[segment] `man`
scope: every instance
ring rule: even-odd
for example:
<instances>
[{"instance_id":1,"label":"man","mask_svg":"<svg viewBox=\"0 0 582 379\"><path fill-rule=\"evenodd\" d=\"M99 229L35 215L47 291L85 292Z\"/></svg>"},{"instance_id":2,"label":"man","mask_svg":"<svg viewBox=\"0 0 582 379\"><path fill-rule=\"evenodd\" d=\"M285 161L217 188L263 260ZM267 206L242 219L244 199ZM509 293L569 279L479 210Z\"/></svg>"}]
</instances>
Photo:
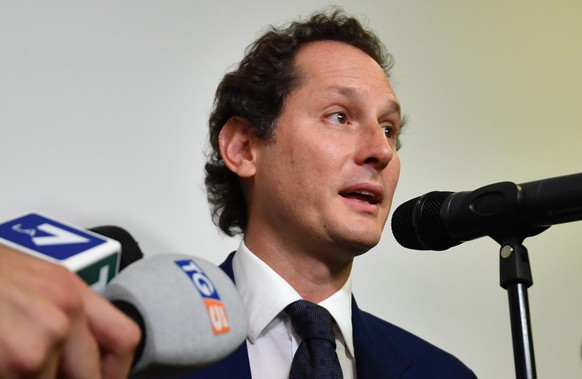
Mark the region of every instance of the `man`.
<instances>
[{"instance_id":1,"label":"man","mask_svg":"<svg viewBox=\"0 0 582 379\"><path fill-rule=\"evenodd\" d=\"M238 69L226 75L216 93L215 108L210 118L210 140L212 148L206 167L206 183L215 221L229 236L241 232L244 237L238 250L221 267L234 279L249 313L250 329L246 344L225 360L190 377L201 378L287 378L301 340L285 307L301 298L328 309L335 321L336 350L343 378L473 378L474 374L454 357L402 330L360 310L352 299L350 275L353 259L378 244L388 215L399 174L398 137L402 124L399 102L389 83L390 56L385 53L379 40L356 20L336 11L329 15L319 14L304 22L296 22L283 29L272 29L251 45Z\"/></svg>"}]
</instances>

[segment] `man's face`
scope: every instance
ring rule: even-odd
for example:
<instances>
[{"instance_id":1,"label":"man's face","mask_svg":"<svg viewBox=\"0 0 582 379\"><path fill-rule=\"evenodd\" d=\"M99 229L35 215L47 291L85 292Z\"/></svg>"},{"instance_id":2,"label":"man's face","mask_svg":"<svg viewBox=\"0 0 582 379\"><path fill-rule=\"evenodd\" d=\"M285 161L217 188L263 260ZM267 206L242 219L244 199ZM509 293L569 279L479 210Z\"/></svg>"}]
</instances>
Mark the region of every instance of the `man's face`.
<instances>
[{"instance_id":1,"label":"man's face","mask_svg":"<svg viewBox=\"0 0 582 379\"><path fill-rule=\"evenodd\" d=\"M321 41L311 43L303 47L296 56L295 65L301 76L301 84L288 95L275 128L274 139L258 145L256 153L256 172L252 181L247 238L267 238L295 251L309 251L313 254L324 254L333 259L353 257L366 251L378 243L389 212L401 165L395 148L401 118L397 99L383 70L372 58L358 49L340 42Z\"/></svg>"}]
</instances>

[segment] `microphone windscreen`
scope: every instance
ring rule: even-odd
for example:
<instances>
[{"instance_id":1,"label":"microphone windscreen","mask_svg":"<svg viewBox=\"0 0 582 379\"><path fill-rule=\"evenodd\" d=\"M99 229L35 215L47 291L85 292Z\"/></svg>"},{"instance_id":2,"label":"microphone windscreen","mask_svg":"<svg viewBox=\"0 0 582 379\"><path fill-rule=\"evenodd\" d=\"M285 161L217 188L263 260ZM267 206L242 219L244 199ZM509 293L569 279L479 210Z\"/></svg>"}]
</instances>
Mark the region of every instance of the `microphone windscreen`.
<instances>
[{"instance_id":1,"label":"microphone windscreen","mask_svg":"<svg viewBox=\"0 0 582 379\"><path fill-rule=\"evenodd\" d=\"M158 378L193 371L213 363L227 356L245 341L248 328L248 320L244 306L236 288L231 280L220 268L205 260L185 255L171 255L163 254L141 260L129 266L109 283L104 296L114 303L119 302L129 303L141 315L144 338L142 355L136 358L133 372L140 378Z\"/></svg>"}]
</instances>

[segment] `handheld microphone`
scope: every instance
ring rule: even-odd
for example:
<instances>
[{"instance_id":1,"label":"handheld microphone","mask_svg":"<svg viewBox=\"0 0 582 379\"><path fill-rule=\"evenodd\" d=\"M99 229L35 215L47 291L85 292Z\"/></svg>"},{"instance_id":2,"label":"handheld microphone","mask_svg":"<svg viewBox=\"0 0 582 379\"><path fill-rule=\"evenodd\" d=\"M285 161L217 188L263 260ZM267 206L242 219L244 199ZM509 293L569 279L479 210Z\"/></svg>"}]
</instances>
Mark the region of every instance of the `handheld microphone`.
<instances>
[{"instance_id":1,"label":"handheld microphone","mask_svg":"<svg viewBox=\"0 0 582 379\"><path fill-rule=\"evenodd\" d=\"M431 192L404 203L395 210L392 219L392 231L397 241L406 248L421 250L445 250L466 241L485 236L490 237L502 244L513 238L523 239L540 233L552 225L574 221L582 220L582 173L563 176L520 184L509 182L501 182L482 187L472 192Z\"/></svg>"},{"instance_id":2,"label":"handheld microphone","mask_svg":"<svg viewBox=\"0 0 582 379\"><path fill-rule=\"evenodd\" d=\"M136 352L132 372L135 378L158 378L190 372L213 363L227 356L245 341L248 328L248 320L243 303L232 281L220 268L202 259L184 255L172 255L164 254L144 259L134 263L118 274L107 287L104 294L110 301L139 324L142 331L142 340Z\"/></svg>"},{"instance_id":3,"label":"handheld microphone","mask_svg":"<svg viewBox=\"0 0 582 379\"><path fill-rule=\"evenodd\" d=\"M31 213L0 224L0 243L17 250L66 267L78 275L97 292L101 294L107 283L118 273L121 251L121 243L117 240L68 224L37 214ZM113 230L111 226L106 232L110 232Z\"/></svg>"}]
</instances>

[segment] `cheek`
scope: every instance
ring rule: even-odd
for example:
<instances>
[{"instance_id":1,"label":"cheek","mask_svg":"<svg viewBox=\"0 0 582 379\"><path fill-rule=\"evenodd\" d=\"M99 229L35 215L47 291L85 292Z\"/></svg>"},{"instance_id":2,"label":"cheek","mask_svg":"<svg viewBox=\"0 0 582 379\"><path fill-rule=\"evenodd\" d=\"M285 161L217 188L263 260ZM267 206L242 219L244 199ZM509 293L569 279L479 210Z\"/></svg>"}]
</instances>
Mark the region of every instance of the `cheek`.
<instances>
[{"instance_id":1,"label":"cheek","mask_svg":"<svg viewBox=\"0 0 582 379\"><path fill-rule=\"evenodd\" d=\"M292 173L296 173L299 175L311 175L318 170L321 162L322 148L320 144L316 143L312 140L302 139L295 138L293 143L287 143L281 146L281 149L278 155L285 160L282 165L283 166Z\"/></svg>"},{"instance_id":2,"label":"cheek","mask_svg":"<svg viewBox=\"0 0 582 379\"><path fill-rule=\"evenodd\" d=\"M393 185L394 189L395 189L399 179L401 165L399 155L395 152L392 159L387 167L390 174L390 183Z\"/></svg>"},{"instance_id":3,"label":"cheek","mask_svg":"<svg viewBox=\"0 0 582 379\"><path fill-rule=\"evenodd\" d=\"M303 143L285 147L280 156L283 161L280 160L277 165L279 180L277 184L285 193L285 203L294 208L294 212L301 214L305 212L310 212L314 207L318 208L322 206L328 190L331 186L333 177L337 176L339 170L331 168L320 146L303 141Z\"/></svg>"},{"instance_id":4,"label":"cheek","mask_svg":"<svg viewBox=\"0 0 582 379\"><path fill-rule=\"evenodd\" d=\"M400 162L399 158L396 153L388 165L384 170L384 179L387 186L388 194L390 202L391 203L395 191L399 180L400 170Z\"/></svg>"},{"instance_id":5,"label":"cheek","mask_svg":"<svg viewBox=\"0 0 582 379\"><path fill-rule=\"evenodd\" d=\"M329 186L335 181L334 179L339 177L342 170L342 165L343 159L341 156L342 149L335 148L330 150L325 143L313 143L313 141L307 141L301 146L294 147L291 157L291 169L293 170L298 181L309 187L316 187Z\"/></svg>"}]
</instances>

